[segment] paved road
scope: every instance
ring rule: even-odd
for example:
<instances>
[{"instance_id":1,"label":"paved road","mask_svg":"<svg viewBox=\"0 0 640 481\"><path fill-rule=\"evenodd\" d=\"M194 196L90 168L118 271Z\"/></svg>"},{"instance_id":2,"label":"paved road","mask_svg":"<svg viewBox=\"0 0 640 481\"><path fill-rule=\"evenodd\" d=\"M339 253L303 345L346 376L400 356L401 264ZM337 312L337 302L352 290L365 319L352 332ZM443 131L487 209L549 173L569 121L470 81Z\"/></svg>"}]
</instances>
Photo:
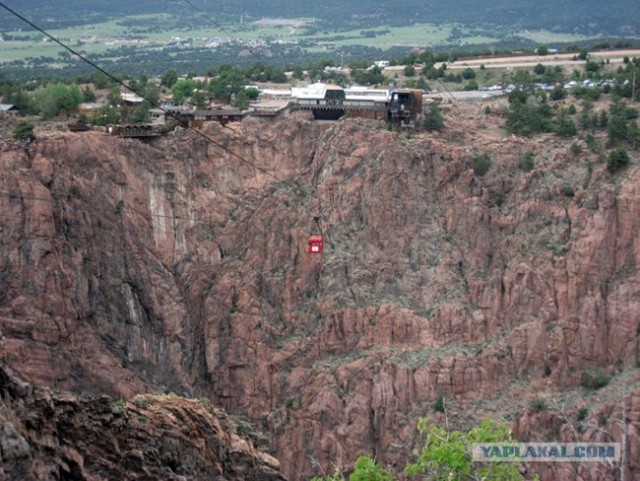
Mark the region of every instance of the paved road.
<instances>
[{"instance_id":1,"label":"paved road","mask_svg":"<svg viewBox=\"0 0 640 481\"><path fill-rule=\"evenodd\" d=\"M459 101L485 100L506 95L503 91L453 91L451 92L442 91L438 92L433 92L425 95L424 99L441 99L446 102L452 99Z\"/></svg>"}]
</instances>

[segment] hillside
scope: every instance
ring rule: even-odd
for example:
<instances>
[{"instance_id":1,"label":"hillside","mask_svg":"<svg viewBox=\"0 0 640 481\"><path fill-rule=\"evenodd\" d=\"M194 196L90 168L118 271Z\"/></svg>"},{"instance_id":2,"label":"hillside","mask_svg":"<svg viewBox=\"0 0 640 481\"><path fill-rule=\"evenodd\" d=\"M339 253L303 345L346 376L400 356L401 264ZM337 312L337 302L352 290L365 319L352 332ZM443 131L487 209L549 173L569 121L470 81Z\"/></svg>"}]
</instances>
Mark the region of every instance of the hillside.
<instances>
[{"instance_id":1,"label":"hillside","mask_svg":"<svg viewBox=\"0 0 640 481\"><path fill-rule=\"evenodd\" d=\"M313 18L319 21L321 28L337 29L368 28L384 25L396 26L417 23L459 23L467 25L489 25L521 29L536 29L618 37L639 35L638 24L632 20L640 15L640 4L631 0L615 0L605 3L594 0L578 2L566 0L559 1L499 0L465 0L458 2L446 2L406 0L379 0L368 2L364 9L362 2L327 0L321 2L303 3L292 0L274 0L258 2L237 1L214 4L201 1L192 2L195 7L222 22L235 21L242 15L249 20L265 17L280 18ZM128 2L117 0L107 3L95 1L69 1L53 7L50 2L40 0L31 0L20 3L20 10L35 21L43 20L47 28L61 28L112 19L124 19L128 16L167 13L175 16L177 21L186 17L194 25L200 25L207 22L188 3L178 0ZM0 22L8 29L23 27L16 21L0 11Z\"/></svg>"},{"instance_id":2,"label":"hillside","mask_svg":"<svg viewBox=\"0 0 640 481\"><path fill-rule=\"evenodd\" d=\"M389 131L378 123L354 119L317 123L301 112L272 121L250 120L226 126L206 125L208 136L269 172L259 171L182 128L149 144L111 137L99 132L77 133L38 130L38 140L25 151L9 143L1 149L0 328L4 334L7 363L22 377L42 386L126 398L149 392L168 391L194 398L203 397L235 414L246 416L269 437L269 448L291 480L305 480L338 462L348 466L362 452L398 469L413 455L416 418L428 415L445 422L432 404L444 396L452 426L468 427L487 416L508 418L520 440L620 440L621 397L625 400L629 433L627 479L640 478L640 324L639 257L640 171L637 152L631 153L632 165L616 174L609 173L603 160L583 145L580 155L571 154L571 141L544 134L530 139L504 136L501 105L486 115L480 105L455 104L447 114L443 133ZM555 464L535 467L545 480L569 481L592 472L593 479L618 480L615 468ZM316 213L320 212L327 247L322 257L305 252ZM584 380L603 375L609 384L598 390ZM474 168L483 153L491 160L487 173ZM535 160L530 173L520 167L529 151Z\"/></svg>"}]
</instances>

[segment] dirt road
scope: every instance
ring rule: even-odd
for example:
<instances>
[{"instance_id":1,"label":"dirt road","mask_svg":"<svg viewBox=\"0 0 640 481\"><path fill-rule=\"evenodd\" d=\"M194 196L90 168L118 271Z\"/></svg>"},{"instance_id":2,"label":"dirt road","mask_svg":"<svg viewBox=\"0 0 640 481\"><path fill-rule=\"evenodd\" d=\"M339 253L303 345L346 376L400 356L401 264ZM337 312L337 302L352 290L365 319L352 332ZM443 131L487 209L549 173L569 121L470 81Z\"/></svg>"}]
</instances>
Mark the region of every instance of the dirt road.
<instances>
[{"instance_id":1,"label":"dirt road","mask_svg":"<svg viewBox=\"0 0 640 481\"><path fill-rule=\"evenodd\" d=\"M452 63L447 62L447 69L464 69L469 67L476 68L483 64L485 68L516 68L533 67L539 63L546 66L565 65L570 65L580 61L572 60L578 53L558 53L542 56L538 55L480 58L461 60ZM598 58L609 59L610 64L617 64L623 62L624 57L629 57L640 56L640 49L629 49L627 50L618 50L590 52L590 55ZM404 65L385 68L385 73L400 71L404 69ZM435 65L436 68L440 67L440 63Z\"/></svg>"}]
</instances>

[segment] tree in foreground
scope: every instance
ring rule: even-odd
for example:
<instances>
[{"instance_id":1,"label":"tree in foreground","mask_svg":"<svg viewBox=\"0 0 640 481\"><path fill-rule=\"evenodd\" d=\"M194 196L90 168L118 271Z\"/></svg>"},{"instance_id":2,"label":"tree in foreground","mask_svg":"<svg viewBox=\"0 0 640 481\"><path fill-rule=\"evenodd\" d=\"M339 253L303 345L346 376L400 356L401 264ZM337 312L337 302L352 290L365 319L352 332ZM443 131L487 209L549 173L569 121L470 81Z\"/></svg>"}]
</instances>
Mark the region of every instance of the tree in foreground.
<instances>
[{"instance_id":1,"label":"tree in foreground","mask_svg":"<svg viewBox=\"0 0 640 481\"><path fill-rule=\"evenodd\" d=\"M521 481L525 478L519 473L520 462L501 462L481 463L472 461L472 445L478 443L514 442L510 431L507 426L492 420L485 420L478 426L467 432L459 431L449 431L437 425L428 419L420 418L418 422L418 431L426 437L425 443L415 463L408 464L405 468L405 473L412 478L425 479L432 481L465 481L470 480Z\"/></svg>"},{"instance_id":2,"label":"tree in foreground","mask_svg":"<svg viewBox=\"0 0 640 481\"><path fill-rule=\"evenodd\" d=\"M354 465L354 469L349 477L349 481L394 481L395 479L394 474L377 464L375 460L368 456L364 455L358 457ZM334 469L333 473L319 477L312 478L311 481L347 481L341 470L336 466Z\"/></svg>"},{"instance_id":3,"label":"tree in foreground","mask_svg":"<svg viewBox=\"0 0 640 481\"><path fill-rule=\"evenodd\" d=\"M496 462L484 463L472 461L472 448L474 444L493 443L515 443L508 426L492 420L485 420L478 426L468 431L451 431L437 425L428 419L420 418L418 422L418 431L425 436L425 443L415 462L406 465L404 474L412 479L430 481L521 481L525 479L520 473L521 462ZM349 477L349 481L394 481L394 474L380 466L369 456L360 456L355 463L353 472ZM322 477L315 477L311 481L342 481L346 479L337 466L333 473ZM534 475L527 479L537 480L538 476Z\"/></svg>"},{"instance_id":4,"label":"tree in foreground","mask_svg":"<svg viewBox=\"0 0 640 481\"><path fill-rule=\"evenodd\" d=\"M380 466L371 458L367 456L360 456L356 461L353 473L349 476L349 481L394 481L394 475Z\"/></svg>"}]
</instances>

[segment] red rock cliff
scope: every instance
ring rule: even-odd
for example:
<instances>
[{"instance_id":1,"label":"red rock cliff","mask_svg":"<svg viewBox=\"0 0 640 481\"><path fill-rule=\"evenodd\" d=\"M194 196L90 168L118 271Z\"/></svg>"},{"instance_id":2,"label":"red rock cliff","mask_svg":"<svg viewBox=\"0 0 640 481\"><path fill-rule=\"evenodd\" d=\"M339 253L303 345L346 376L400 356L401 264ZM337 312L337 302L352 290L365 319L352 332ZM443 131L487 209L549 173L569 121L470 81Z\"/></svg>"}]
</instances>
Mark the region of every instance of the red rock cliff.
<instances>
[{"instance_id":1,"label":"red rock cliff","mask_svg":"<svg viewBox=\"0 0 640 481\"><path fill-rule=\"evenodd\" d=\"M628 431L627 479L640 476L640 375L640 306L639 259L640 170L635 165L613 177L593 153L571 156L567 142L544 136L533 140L504 139L474 111L451 114L446 134L398 134L364 122L313 123L301 114L269 123L250 121L224 128L214 124L206 128L210 137L268 172L260 171L189 132L179 130L149 145L95 133L43 135L27 152L7 148L1 155L0 327L6 335L9 364L34 383L126 397L149 390L165 389L208 398L229 410L249 416L270 437L273 450L291 479L306 479L331 462L349 463L360 453L374 454L383 463L399 467L412 455L416 417L431 413L435 398L445 396L453 422L464 427L482 416L508 416L521 439L560 440L605 438L619 441L623 391ZM306 241L320 210L327 247L323 256L306 254ZM544 479L584 479L590 468L547 468ZM610 376L609 386L597 391L581 387L585 376ZM487 152L493 164L485 176L474 175L474 157ZM525 174L518 166L528 150L536 155L535 169ZM531 399L546 398L546 412L532 412ZM615 469L600 473L607 480L617 476ZM587 410L580 422L574 419L580 407Z\"/></svg>"}]
</instances>

